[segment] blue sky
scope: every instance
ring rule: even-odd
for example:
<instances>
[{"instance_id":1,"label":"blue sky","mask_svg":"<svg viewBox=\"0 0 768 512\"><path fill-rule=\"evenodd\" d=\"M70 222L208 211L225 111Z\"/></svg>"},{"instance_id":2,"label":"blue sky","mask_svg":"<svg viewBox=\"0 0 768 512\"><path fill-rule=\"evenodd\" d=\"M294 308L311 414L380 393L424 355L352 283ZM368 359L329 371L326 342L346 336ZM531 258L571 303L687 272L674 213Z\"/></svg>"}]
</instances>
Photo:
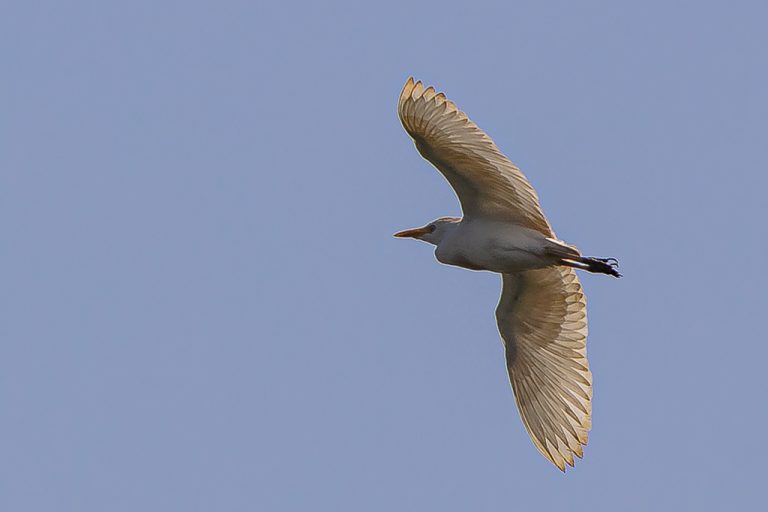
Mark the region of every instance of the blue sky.
<instances>
[{"instance_id":1,"label":"blue sky","mask_svg":"<svg viewBox=\"0 0 768 512\"><path fill-rule=\"evenodd\" d=\"M765 3L665 2L332 2L298 3L167 1L97 2L7 2L0 23L0 54L4 68L0 89L0 219L3 229L2 356L0 360L1 508L8 511L301 510L695 510L752 509L763 500L766 402L765 254L768 77ZM499 291L498 276L439 266L427 245L391 238L393 232L460 211L449 186L418 155L396 119L396 98L409 74L434 85L459 104L529 176L558 235L589 254L620 258L624 280L583 274L590 315L589 355L595 380L594 425L584 459L564 476L539 455L524 432L509 388L493 314Z\"/></svg>"}]
</instances>

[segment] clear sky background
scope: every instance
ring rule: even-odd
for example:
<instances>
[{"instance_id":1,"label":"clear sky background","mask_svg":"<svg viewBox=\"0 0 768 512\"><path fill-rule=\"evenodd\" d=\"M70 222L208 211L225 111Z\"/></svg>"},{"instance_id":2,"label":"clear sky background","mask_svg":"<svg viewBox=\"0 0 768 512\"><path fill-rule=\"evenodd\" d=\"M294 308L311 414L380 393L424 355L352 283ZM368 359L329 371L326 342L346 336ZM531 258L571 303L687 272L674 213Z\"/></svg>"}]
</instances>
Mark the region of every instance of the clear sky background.
<instances>
[{"instance_id":1,"label":"clear sky background","mask_svg":"<svg viewBox=\"0 0 768 512\"><path fill-rule=\"evenodd\" d=\"M0 344L0 508L5 511L244 511L755 510L765 494L767 313L766 242L768 133L768 8L764 2L224 2L218 1L4 1L0 21L0 220L3 240ZM398 93L410 74L442 89L483 128L530 178L558 235L590 255L618 257L625 279L582 274L590 314L589 354L595 381L594 425L584 459L564 475L539 455L523 429L509 387L493 314L499 292L499 276L440 266L427 245L391 238L393 232L461 211L448 185L417 153L395 116Z\"/></svg>"}]
</instances>

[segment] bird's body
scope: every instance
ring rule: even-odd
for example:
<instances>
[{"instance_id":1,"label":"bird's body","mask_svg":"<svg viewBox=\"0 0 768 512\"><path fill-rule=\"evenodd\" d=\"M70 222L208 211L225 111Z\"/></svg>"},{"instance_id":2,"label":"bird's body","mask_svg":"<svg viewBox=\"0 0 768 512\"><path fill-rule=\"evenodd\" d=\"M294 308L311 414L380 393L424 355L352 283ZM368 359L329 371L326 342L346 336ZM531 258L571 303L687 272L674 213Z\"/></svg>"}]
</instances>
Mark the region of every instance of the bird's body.
<instances>
[{"instance_id":1,"label":"bird's body","mask_svg":"<svg viewBox=\"0 0 768 512\"><path fill-rule=\"evenodd\" d=\"M416 238L436 246L435 257L442 263L469 269L502 273L502 293L496 313L498 327L504 342L506 363L515 398L527 431L538 450L562 470L574 463L573 455L581 458L591 424L592 380L586 357L587 320L585 299L574 268L619 277L615 260L584 257L576 248L557 239L539 204L537 195L523 174L501 152L487 135L441 93L409 78L401 94L398 106L400 119L421 154L446 177L461 201L464 218L442 217L423 227L398 232L395 236Z\"/></svg>"},{"instance_id":2,"label":"bird's body","mask_svg":"<svg viewBox=\"0 0 768 512\"><path fill-rule=\"evenodd\" d=\"M442 263L474 270L482 270L500 273L512 273L547 267L556 264L559 259L555 252L566 247L562 243L547 237L535 230L501 221L485 219L462 219L452 225L435 249L436 259Z\"/></svg>"}]
</instances>

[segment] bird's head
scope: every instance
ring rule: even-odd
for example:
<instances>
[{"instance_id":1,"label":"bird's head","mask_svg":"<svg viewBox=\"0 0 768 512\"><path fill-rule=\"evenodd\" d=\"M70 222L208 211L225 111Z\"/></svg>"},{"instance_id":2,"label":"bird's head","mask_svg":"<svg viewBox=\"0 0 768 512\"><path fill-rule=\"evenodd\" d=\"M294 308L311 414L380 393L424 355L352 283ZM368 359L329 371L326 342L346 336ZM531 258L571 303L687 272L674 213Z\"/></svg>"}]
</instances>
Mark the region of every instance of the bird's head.
<instances>
[{"instance_id":1,"label":"bird's head","mask_svg":"<svg viewBox=\"0 0 768 512\"><path fill-rule=\"evenodd\" d=\"M394 234L395 237L402 238L414 238L437 246L445 236L457 226L461 219L453 217L444 217L433 221L423 227L404 230Z\"/></svg>"}]
</instances>

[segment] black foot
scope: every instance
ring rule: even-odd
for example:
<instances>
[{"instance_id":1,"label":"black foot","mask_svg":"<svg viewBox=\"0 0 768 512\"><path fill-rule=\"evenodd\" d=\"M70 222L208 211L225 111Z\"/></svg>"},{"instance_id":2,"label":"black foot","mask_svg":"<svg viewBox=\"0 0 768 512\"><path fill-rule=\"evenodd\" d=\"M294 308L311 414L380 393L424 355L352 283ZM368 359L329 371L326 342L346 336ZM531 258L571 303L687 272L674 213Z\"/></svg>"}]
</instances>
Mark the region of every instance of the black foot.
<instances>
[{"instance_id":1,"label":"black foot","mask_svg":"<svg viewBox=\"0 0 768 512\"><path fill-rule=\"evenodd\" d=\"M585 269L590 272L607 274L618 278L623 276L618 271L619 264L617 259L613 258L584 258L580 261L589 266Z\"/></svg>"}]
</instances>

